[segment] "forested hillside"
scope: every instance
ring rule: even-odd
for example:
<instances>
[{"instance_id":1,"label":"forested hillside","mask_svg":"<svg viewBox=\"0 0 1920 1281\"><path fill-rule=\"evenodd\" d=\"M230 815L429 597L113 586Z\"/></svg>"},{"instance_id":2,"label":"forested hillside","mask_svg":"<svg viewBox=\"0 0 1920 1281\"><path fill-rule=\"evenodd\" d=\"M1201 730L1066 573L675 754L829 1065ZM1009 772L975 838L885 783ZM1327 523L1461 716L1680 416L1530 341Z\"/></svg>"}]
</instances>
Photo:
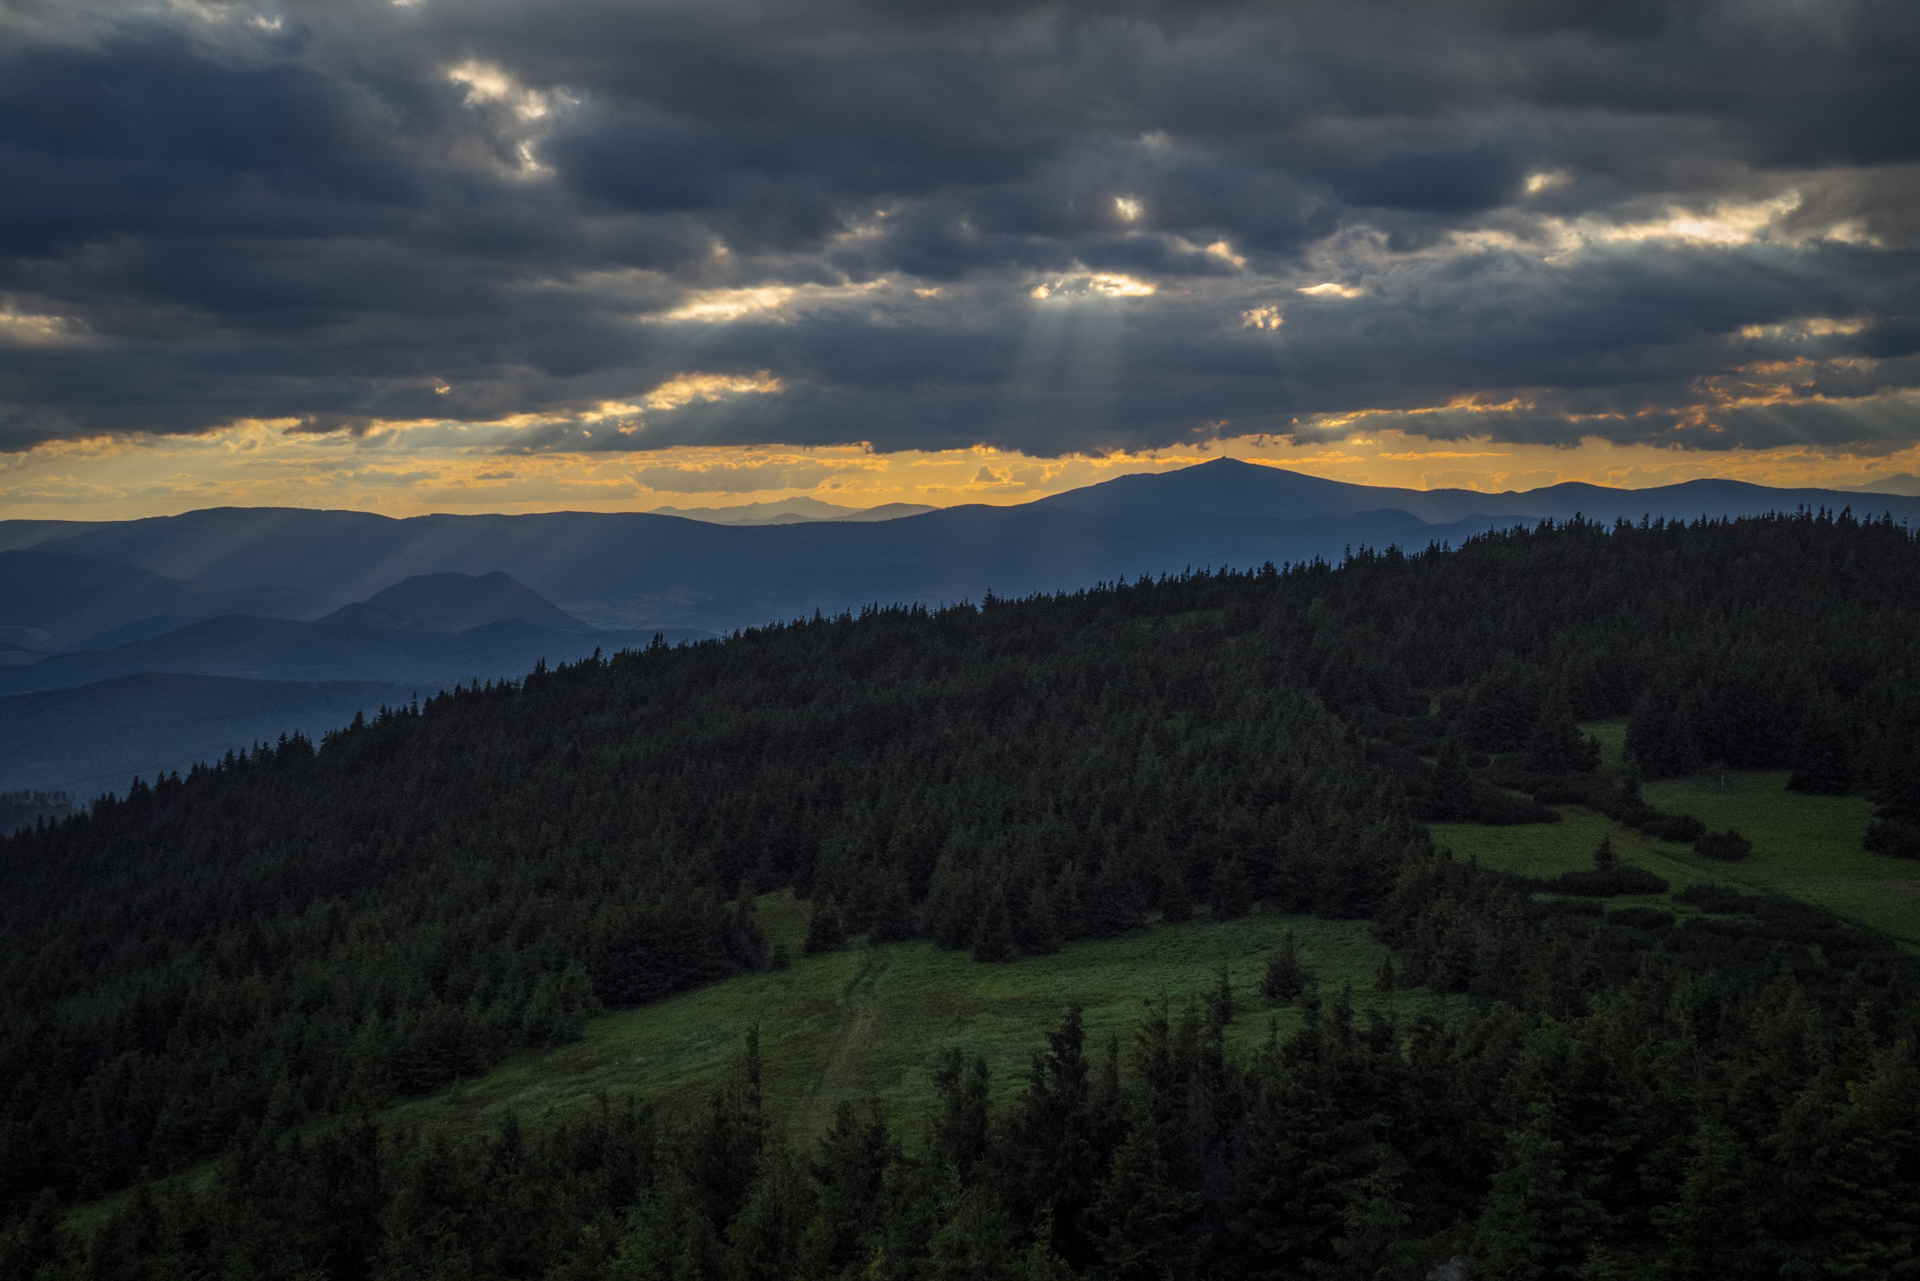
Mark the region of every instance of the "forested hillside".
<instances>
[{"instance_id":1,"label":"forested hillside","mask_svg":"<svg viewBox=\"0 0 1920 1281\"><path fill-rule=\"evenodd\" d=\"M1170 579L936 611L890 607L532 673L524 682L454 691L324 737L260 747L0 843L0 1079L6 1082L0 1197L17 1216L11 1267L62 1256L51 1208L238 1149L204 1197L141 1196L91 1266L160 1254L252 1275L301 1222L305 1265L329 1275L737 1275L1030 1276L1417 1275L1457 1250L1498 1276L1626 1275L1655 1258L1679 1276L1883 1273L1912 1265L1920 1184L1915 962L1882 938L1783 900L1714 900L1684 922L1647 907L1606 912L1435 853L1422 821L1512 822L1576 802L1672 835L1686 825L1640 800L1636 778L1603 778L1577 720L1630 715L1629 746L1647 778L1714 765L1790 768L1809 791L1868 791L1884 808L1868 843L1900 854L1920 830L1920 547L1905 528L1808 514L1728 523L1544 526L1421 553ZM789 884L814 902L814 947L925 937L994 962L1201 911L1370 917L1399 955L1399 980L1469 995L1473 1012L1440 1026L1367 1023L1329 992L1301 1035L1241 1063L1218 1040L1234 1010L1161 1011L1111 1061L1060 1029L1020 1105L991 1115L975 1067L945 1068L949 1115L932 1136L890 1135L874 1117L844 1116L815 1167L764 1134L752 1068L690 1129L624 1111L465 1154L356 1122L306 1147L290 1128L362 1111L572 1035L591 1014L779 962L752 926L750 895Z\"/></svg>"}]
</instances>

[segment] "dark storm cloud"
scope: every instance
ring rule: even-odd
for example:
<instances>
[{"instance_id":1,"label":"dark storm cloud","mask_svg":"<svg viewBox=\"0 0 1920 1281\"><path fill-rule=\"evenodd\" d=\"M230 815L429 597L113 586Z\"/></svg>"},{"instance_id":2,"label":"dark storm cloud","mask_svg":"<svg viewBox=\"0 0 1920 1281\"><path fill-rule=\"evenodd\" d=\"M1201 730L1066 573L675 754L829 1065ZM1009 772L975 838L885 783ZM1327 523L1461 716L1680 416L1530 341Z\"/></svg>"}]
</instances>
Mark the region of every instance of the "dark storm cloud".
<instances>
[{"instance_id":1,"label":"dark storm cloud","mask_svg":"<svg viewBox=\"0 0 1920 1281\"><path fill-rule=\"evenodd\" d=\"M1590 435L1709 448L1796 443L1884 446L1920 438L1913 369L1920 331L1920 11L1897 0L1819 5L1481 2L904 6L846 2L632 4L629 0L123 5L15 3L0 14L0 450L106 431L184 433L260 417L303 431L368 431L384 421L546 422L502 434L504 449L652 449L674 444L871 442L886 449L989 443L1039 453L1150 447L1228 433L1338 435L1359 425L1565 443ZM782 389L648 400L679 374L754 377L765 371Z\"/></svg>"}]
</instances>

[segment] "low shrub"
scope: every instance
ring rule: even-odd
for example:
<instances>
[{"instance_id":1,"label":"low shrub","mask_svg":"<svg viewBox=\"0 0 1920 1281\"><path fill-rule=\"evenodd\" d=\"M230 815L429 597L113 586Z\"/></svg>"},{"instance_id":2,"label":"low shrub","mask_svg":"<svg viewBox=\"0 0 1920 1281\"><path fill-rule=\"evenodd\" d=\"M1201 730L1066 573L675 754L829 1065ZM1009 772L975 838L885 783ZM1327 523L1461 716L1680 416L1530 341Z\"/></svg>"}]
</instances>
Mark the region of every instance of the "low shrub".
<instances>
[{"instance_id":1,"label":"low shrub","mask_svg":"<svg viewBox=\"0 0 1920 1281\"><path fill-rule=\"evenodd\" d=\"M1694 843L1695 851L1704 856L1722 861L1737 861L1746 857L1751 853L1752 845L1735 830L1731 829L1724 833L1702 832Z\"/></svg>"},{"instance_id":2,"label":"low shrub","mask_svg":"<svg viewBox=\"0 0 1920 1281\"><path fill-rule=\"evenodd\" d=\"M1505 826L1540 823L1562 822L1562 815L1528 797L1518 795L1490 785L1481 785L1475 788L1474 798L1476 809L1472 821L1491 826Z\"/></svg>"},{"instance_id":3,"label":"low shrub","mask_svg":"<svg viewBox=\"0 0 1920 1281\"><path fill-rule=\"evenodd\" d=\"M1663 909L1641 906L1628 906L1609 910L1604 915L1608 923L1636 929L1649 930L1658 930L1672 927L1675 918L1672 912Z\"/></svg>"},{"instance_id":4,"label":"low shrub","mask_svg":"<svg viewBox=\"0 0 1920 1281\"><path fill-rule=\"evenodd\" d=\"M1902 817L1889 817L1875 820L1865 834L1863 845L1869 851L1892 857L1920 859L1920 822Z\"/></svg>"},{"instance_id":5,"label":"low shrub","mask_svg":"<svg viewBox=\"0 0 1920 1281\"><path fill-rule=\"evenodd\" d=\"M1563 893L1597 898L1667 892L1670 886L1666 880L1644 869L1622 863L1604 871L1598 870L1565 872L1548 884L1548 888Z\"/></svg>"}]
</instances>

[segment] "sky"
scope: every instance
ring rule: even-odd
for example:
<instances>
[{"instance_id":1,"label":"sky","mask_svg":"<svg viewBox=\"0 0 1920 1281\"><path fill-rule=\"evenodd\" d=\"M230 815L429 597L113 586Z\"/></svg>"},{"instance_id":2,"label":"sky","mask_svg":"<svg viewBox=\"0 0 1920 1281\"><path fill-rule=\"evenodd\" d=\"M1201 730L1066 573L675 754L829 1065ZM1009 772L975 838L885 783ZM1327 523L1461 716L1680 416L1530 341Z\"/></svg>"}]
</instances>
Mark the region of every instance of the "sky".
<instances>
[{"instance_id":1,"label":"sky","mask_svg":"<svg viewBox=\"0 0 1920 1281\"><path fill-rule=\"evenodd\" d=\"M1245 4L655 0L0 0L0 516L111 519L227 504L347 507L396 513L720 506L804 494L842 504L1016 502L1114 476L1230 455L1364 483L1509 489L1576 479L1636 487L1718 474L1776 484L1856 484L1920 467L1920 11L1910 0L1340 0Z\"/></svg>"}]
</instances>

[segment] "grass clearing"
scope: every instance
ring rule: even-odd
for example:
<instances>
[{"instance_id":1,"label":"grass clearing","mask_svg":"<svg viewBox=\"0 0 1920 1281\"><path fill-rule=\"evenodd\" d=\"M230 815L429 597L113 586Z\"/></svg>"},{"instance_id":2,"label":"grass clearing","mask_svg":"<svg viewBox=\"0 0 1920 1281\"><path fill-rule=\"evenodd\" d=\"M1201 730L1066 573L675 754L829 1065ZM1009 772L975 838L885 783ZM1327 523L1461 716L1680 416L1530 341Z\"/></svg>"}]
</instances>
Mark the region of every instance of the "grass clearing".
<instances>
[{"instance_id":1,"label":"grass clearing","mask_svg":"<svg viewBox=\"0 0 1920 1281\"><path fill-rule=\"evenodd\" d=\"M1754 844L1751 856L1736 863L1718 862L1695 853L1691 846L1657 840L1579 806L1556 807L1563 822L1498 828L1466 824L1436 824L1430 829L1435 843L1494 868L1542 878L1591 866L1592 850L1607 836L1620 858L1667 878L1674 893L1696 883L1726 884L1792 896L1887 933L1910 945L1920 945L1920 865L1868 853L1860 845L1874 807L1865 798L1808 796L1786 790L1786 771L1729 771L1723 775L1649 783L1643 790L1647 801L1660 810L1693 815L1715 832L1734 828ZM1582 726L1602 742L1602 770L1620 770L1625 723L1615 721ZM1666 896L1635 896L1612 901L1666 905Z\"/></svg>"},{"instance_id":2,"label":"grass clearing","mask_svg":"<svg viewBox=\"0 0 1920 1281\"><path fill-rule=\"evenodd\" d=\"M901 1140L917 1146L938 1098L930 1075L937 1054L951 1045L987 1058L996 1103L1023 1090L1030 1058L1076 1000L1082 1003L1090 1053L1102 1053L1110 1037L1126 1045L1152 1002L1170 999L1175 1017L1216 988L1221 965L1227 966L1236 1009L1228 1040L1241 1049L1264 1038L1272 1019L1284 1035L1302 1023L1300 1008L1269 1009L1258 992L1268 959L1287 931L1295 933L1299 958L1329 998L1351 983L1356 1010L1389 1009L1405 1020L1464 998L1438 998L1424 988L1378 992L1377 977L1387 949L1372 938L1370 922L1256 914L1236 921L1159 924L1127 938L1067 944L1060 953L990 966L919 941L802 957L809 906L786 890L759 898L755 916L770 945L785 944L794 959L788 970L748 975L590 1021L579 1043L516 1056L482 1077L386 1110L379 1119L478 1132L492 1130L509 1109L528 1120L589 1105L600 1095L636 1094L677 1119L702 1106L739 1056L749 1027L760 1026L766 1110L794 1141L807 1143L825 1131L839 1102L878 1095ZM68 1227L90 1236L130 1194L124 1191L70 1210ZM209 1162L174 1177L197 1185L210 1180L214 1166Z\"/></svg>"},{"instance_id":3,"label":"grass clearing","mask_svg":"<svg viewBox=\"0 0 1920 1281\"><path fill-rule=\"evenodd\" d=\"M770 942L785 942L796 957L787 971L742 976L646 1007L595 1019L580 1043L514 1059L484 1077L393 1110L392 1117L486 1129L507 1108L528 1116L585 1105L599 1093L637 1093L668 1110L700 1105L737 1056L749 1027L759 1024L768 1111L798 1140L822 1133L840 1101L878 1095L905 1137L915 1138L937 1100L930 1074L936 1054L950 1046L987 1058L996 1100L1022 1089L1030 1057L1077 999L1083 1006L1090 1047L1119 1036L1123 1045L1145 1015L1145 1003L1168 997L1176 1012L1214 989L1225 964L1237 1007L1229 1038L1243 1045L1264 1037L1271 1016L1285 1033L1302 1019L1298 1008L1268 1011L1258 992L1268 958L1286 931L1294 931L1300 956L1329 997L1350 982L1357 1008L1387 1008L1406 1018L1435 1007L1436 999L1424 989L1379 993L1375 982L1386 949L1372 939L1368 922L1260 915L1223 923L1162 924L1125 939L1070 944L1057 954L990 966L920 941L799 958L806 908L785 891L760 899L760 918Z\"/></svg>"}]
</instances>

